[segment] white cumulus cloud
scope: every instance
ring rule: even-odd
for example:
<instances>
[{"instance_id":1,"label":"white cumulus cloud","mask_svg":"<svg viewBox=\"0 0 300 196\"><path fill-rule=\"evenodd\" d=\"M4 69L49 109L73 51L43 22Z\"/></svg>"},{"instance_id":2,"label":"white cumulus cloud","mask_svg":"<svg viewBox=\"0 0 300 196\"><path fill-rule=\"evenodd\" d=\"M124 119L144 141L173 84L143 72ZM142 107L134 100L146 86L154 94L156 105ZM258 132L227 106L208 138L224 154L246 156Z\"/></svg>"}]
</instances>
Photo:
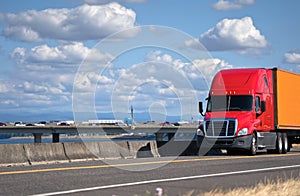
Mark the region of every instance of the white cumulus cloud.
<instances>
[{"instance_id":1,"label":"white cumulus cloud","mask_svg":"<svg viewBox=\"0 0 300 196\"><path fill-rule=\"evenodd\" d=\"M103 4L108 3L113 1L110 0L83 0L83 2L90 4ZM134 3L143 3L147 1L148 0L114 0L114 2L118 2L123 3L123 2Z\"/></svg>"},{"instance_id":2,"label":"white cumulus cloud","mask_svg":"<svg viewBox=\"0 0 300 196\"><path fill-rule=\"evenodd\" d=\"M202 87L199 85L199 81L204 78L209 83L215 74L220 70L233 68L233 65L232 65L225 61L217 58L197 59L196 59L192 62L185 62L180 59L175 59L171 56L167 54L164 54L162 51L157 50L150 52L147 56L147 60L165 63L171 66L171 67L178 72L190 82L191 82L195 89L198 89ZM168 72L162 72L165 74Z\"/></svg>"},{"instance_id":3,"label":"white cumulus cloud","mask_svg":"<svg viewBox=\"0 0 300 196\"><path fill-rule=\"evenodd\" d=\"M75 42L71 43L55 46L57 47L51 47L47 45L41 45L34 47L30 49L20 48L22 47L15 48L11 54L11 58L18 64L25 67L35 69L42 69L44 70L51 67L52 69L56 67L65 68L69 66L69 65L74 68L78 67L83 60L90 62L94 62L98 63L110 60L113 57L110 55L105 53L103 54L96 49L90 49L85 46L80 42Z\"/></svg>"},{"instance_id":4,"label":"white cumulus cloud","mask_svg":"<svg viewBox=\"0 0 300 196\"><path fill-rule=\"evenodd\" d=\"M264 35L262 35L260 31L254 26L253 21L251 17L245 17L241 19L224 19L216 24L215 26L200 36L199 40L208 50L213 51L222 51L231 50L243 52L244 51L256 49L262 49L268 46L268 43Z\"/></svg>"},{"instance_id":5,"label":"white cumulus cloud","mask_svg":"<svg viewBox=\"0 0 300 196\"><path fill-rule=\"evenodd\" d=\"M294 52L287 52L289 53L285 53L284 58L285 56L285 62L291 64L296 64L300 65L300 53Z\"/></svg>"},{"instance_id":6,"label":"white cumulus cloud","mask_svg":"<svg viewBox=\"0 0 300 196\"><path fill-rule=\"evenodd\" d=\"M124 7L117 3L111 3L104 5L87 5L87 4L71 9L47 9L40 11L34 10L30 10L16 14L12 13L2 14L5 25L2 34L6 37L15 40L30 42L39 42L46 38L72 41L87 40L97 40L116 32L122 30L133 27L135 26L136 13L132 10Z\"/></svg>"},{"instance_id":7,"label":"white cumulus cloud","mask_svg":"<svg viewBox=\"0 0 300 196\"><path fill-rule=\"evenodd\" d=\"M0 85L0 89L8 95L0 104L1 107L8 107L9 105L6 100L12 100L18 103L18 108L21 112L21 109L34 108L43 108L46 104L48 109L54 111L58 108L65 108L67 112L71 108L72 92L75 75L82 62L90 63L92 72L82 73L80 74L88 74L86 83L84 83L86 88L90 84L99 82L102 85L111 84L112 80L104 76L97 74L98 68L113 58L110 54L102 53L94 48L89 48L80 42L63 42L56 46L40 45L30 48L23 48L19 47L14 49L11 55L12 60L15 61L18 67L18 71L11 74L14 79ZM89 89L85 89L87 92Z\"/></svg>"},{"instance_id":8,"label":"white cumulus cloud","mask_svg":"<svg viewBox=\"0 0 300 196\"><path fill-rule=\"evenodd\" d=\"M251 5L255 3L255 0L236 0L232 1L228 0L219 0L218 2L212 5L213 8L220 11L234 10L238 10L243 8L243 7L247 5Z\"/></svg>"},{"instance_id":9,"label":"white cumulus cloud","mask_svg":"<svg viewBox=\"0 0 300 196\"><path fill-rule=\"evenodd\" d=\"M283 67L282 68L289 71L297 73L300 73L300 54L299 49L294 49L294 50L287 52L284 54L284 58L283 62L287 64Z\"/></svg>"},{"instance_id":10,"label":"white cumulus cloud","mask_svg":"<svg viewBox=\"0 0 300 196\"><path fill-rule=\"evenodd\" d=\"M183 114L192 114L196 116L198 112L194 106L196 105L198 100L204 99L207 95L207 91L210 85L211 80L217 71L234 67L223 60L217 58L205 59L196 59L192 62L188 62L162 50L152 50L147 54L145 63L133 65L127 69L119 70L119 73L112 74L116 77L114 85L112 89L112 105L126 113L128 110L128 103L132 103L142 111L149 109L151 105L164 102L166 103L161 105L167 113L171 111L175 113L181 112ZM102 88L100 92L105 91Z\"/></svg>"}]
</instances>

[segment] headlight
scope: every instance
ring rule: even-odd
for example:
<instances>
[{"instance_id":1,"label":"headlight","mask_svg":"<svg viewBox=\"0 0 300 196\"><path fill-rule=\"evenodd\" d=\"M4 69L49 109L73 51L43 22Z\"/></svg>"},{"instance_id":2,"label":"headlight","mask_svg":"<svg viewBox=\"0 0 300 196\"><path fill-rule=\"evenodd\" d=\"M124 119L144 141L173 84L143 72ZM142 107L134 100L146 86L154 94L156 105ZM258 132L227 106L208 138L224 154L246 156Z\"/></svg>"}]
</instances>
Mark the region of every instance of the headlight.
<instances>
[{"instance_id":1,"label":"headlight","mask_svg":"<svg viewBox=\"0 0 300 196\"><path fill-rule=\"evenodd\" d=\"M249 134L248 133L248 128L243 128L238 132L238 136L241 136Z\"/></svg>"},{"instance_id":2,"label":"headlight","mask_svg":"<svg viewBox=\"0 0 300 196\"><path fill-rule=\"evenodd\" d=\"M202 130L201 129L197 129L197 134L196 132L197 136L204 136L204 134Z\"/></svg>"}]
</instances>

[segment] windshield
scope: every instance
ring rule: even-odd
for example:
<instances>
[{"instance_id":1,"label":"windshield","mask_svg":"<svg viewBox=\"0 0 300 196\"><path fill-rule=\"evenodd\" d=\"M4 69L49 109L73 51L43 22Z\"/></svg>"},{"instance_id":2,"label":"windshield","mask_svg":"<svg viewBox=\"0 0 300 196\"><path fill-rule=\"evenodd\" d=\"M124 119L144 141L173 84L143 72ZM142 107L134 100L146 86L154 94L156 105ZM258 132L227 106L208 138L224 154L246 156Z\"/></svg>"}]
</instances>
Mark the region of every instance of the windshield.
<instances>
[{"instance_id":1,"label":"windshield","mask_svg":"<svg viewBox=\"0 0 300 196\"><path fill-rule=\"evenodd\" d=\"M253 101L253 97L249 95L232 95L228 96L210 96L208 99L207 112L216 111L251 111L252 109Z\"/></svg>"}]
</instances>

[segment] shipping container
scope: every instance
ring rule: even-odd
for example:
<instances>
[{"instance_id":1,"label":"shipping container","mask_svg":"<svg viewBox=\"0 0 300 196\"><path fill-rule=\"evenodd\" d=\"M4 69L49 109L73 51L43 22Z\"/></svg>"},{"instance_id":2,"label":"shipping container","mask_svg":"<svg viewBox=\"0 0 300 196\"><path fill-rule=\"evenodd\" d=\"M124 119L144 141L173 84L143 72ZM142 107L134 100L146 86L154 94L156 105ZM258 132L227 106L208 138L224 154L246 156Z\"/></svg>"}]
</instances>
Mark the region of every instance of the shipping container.
<instances>
[{"instance_id":1,"label":"shipping container","mask_svg":"<svg viewBox=\"0 0 300 196\"><path fill-rule=\"evenodd\" d=\"M275 124L278 129L300 129L300 75L293 73L277 69L274 69L274 87L275 109Z\"/></svg>"}]
</instances>

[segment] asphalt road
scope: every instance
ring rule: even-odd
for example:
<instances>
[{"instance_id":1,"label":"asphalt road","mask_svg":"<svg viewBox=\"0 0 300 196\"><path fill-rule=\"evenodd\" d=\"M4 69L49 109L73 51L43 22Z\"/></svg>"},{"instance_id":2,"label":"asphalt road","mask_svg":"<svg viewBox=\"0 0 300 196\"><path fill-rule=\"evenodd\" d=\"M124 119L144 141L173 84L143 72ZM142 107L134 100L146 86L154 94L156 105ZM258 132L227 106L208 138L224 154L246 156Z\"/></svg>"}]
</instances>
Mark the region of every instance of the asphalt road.
<instances>
[{"instance_id":1,"label":"asphalt road","mask_svg":"<svg viewBox=\"0 0 300 196\"><path fill-rule=\"evenodd\" d=\"M209 191L216 188L227 189L238 187L244 187L256 185L257 183L272 180L295 178L299 178L300 174L300 149L284 155L277 155L261 154L253 157L249 156L229 156L223 155L219 156L197 157L193 156L132 159L123 160L97 161L40 165L32 166L18 166L4 168L0 168L0 195L32 195L36 194L47 195L122 195L155 195L156 188L162 188L164 194L171 195L182 195L192 191L196 193L201 193Z\"/></svg>"}]
</instances>

